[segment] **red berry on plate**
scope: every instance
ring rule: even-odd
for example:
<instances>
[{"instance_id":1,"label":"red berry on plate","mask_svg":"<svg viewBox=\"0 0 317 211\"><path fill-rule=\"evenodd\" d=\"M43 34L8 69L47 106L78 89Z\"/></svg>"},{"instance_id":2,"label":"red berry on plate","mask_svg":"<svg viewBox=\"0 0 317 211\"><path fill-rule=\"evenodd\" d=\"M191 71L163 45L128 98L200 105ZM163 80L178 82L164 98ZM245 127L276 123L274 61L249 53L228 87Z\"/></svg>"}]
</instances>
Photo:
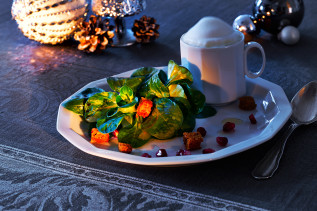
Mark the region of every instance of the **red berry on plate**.
<instances>
[{"instance_id":1,"label":"red berry on plate","mask_svg":"<svg viewBox=\"0 0 317 211\"><path fill-rule=\"evenodd\" d=\"M179 149L176 153L176 156L182 156L184 152L184 150L183 149Z\"/></svg>"},{"instance_id":2,"label":"red berry on plate","mask_svg":"<svg viewBox=\"0 0 317 211\"><path fill-rule=\"evenodd\" d=\"M207 132L206 131L204 127L199 127L198 129L197 127L197 132L198 132L203 136L201 137L205 137Z\"/></svg>"},{"instance_id":3,"label":"red berry on plate","mask_svg":"<svg viewBox=\"0 0 317 211\"><path fill-rule=\"evenodd\" d=\"M168 156L166 150L164 149L159 149L156 154L156 157L167 157Z\"/></svg>"},{"instance_id":4,"label":"red berry on plate","mask_svg":"<svg viewBox=\"0 0 317 211\"><path fill-rule=\"evenodd\" d=\"M182 156L191 155L191 152L187 150L179 149L181 150L179 150L176 152L176 156Z\"/></svg>"},{"instance_id":5,"label":"red berry on plate","mask_svg":"<svg viewBox=\"0 0 317 211\"><path fill-rule=\"evenodd\" d=\"M235 123L230 122L226 122L223 126L223 131L226 132L230 132L234 131L235 125Z\"/></svg>"},{"instance_id":6,"label":"red berry on plate","mask_svg":"<svg viewBox=\"0 0 317 211\"><path fill-rule=\"evenodd\" d=\"M149 158L153 157L147 153L143 153L141 156L144 157Z\"/></svg>"},{"instance_id":7,"label":"red berry on plate","mask_svg":"<svg viewBox=\"0 0 317 211\"><path fill-rule=\"evenodd\" d=\"M227 137L216 137L216 139L217 143L221 146L226 146L228 142L228 141Z\"/></svg>"},{"instance_id":8,"label":"red berry on plate","mask_svg":"<svg viewBox=\"0 0 317 211\"><path fill-rule=\"evenodd\" d=\"M184 150L184 156L187 155L191 155L191 152L187 150Z\"/></svg>"},{"instance_id":9,"label":"red berry on plate","mask_svg":"<svg viewBox=\"0 0 317 211\"><path fill-rule=\"evenodd\" d=\"M257 122L257 121L252 113L249 117L249 119L251 123L252 124L256 124Z\"/></svg>"},{"instance_id":10,"label":"red berry on plate","mask_svg":"<svg viewBox=\"0 0 317 211\"><path fill-rule=\"evenodd\" d=\"M205 148L207 149L203 149L202 153L205 154L212 153L216 151L210 148Z\"/></svg>"}]
</instances>

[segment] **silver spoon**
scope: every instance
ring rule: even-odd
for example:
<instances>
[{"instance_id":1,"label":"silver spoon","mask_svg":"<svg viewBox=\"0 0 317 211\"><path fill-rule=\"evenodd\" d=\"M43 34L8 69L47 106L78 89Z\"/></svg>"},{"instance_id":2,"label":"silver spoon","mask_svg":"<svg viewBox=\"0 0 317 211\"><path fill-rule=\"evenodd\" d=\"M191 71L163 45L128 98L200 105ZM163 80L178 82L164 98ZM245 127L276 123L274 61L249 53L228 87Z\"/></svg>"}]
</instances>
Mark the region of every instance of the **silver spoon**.
<instances>
[{"instance_id":1,"label":"silver spoon","mask_svg":"<svg viewBox=\"0 0 317 211\"><path fill-rule=\"evenodd\" d=\"M255 168L252 172L252 176L257 179L266 179L272 177L274 173L277 169L279 165L279 162L283 153L287 139L296 128L301 125L307 125L316 121L317 119L317 80L311 82L307 84L298 91L291 101L292 109L293 111L291 117L292 123L286 131L282 140L277 142L258 163Z\"/></svg>"}]
</instances>

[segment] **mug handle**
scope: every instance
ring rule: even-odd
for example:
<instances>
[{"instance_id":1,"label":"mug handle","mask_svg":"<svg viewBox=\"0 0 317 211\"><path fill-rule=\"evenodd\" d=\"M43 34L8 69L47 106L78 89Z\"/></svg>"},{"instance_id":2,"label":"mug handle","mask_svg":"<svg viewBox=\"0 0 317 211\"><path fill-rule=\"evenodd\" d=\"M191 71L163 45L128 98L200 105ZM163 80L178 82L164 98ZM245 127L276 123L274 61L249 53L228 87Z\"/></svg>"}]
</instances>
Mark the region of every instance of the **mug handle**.
<instances>
[{"instance_id":1,"label":"mug handle","mask_svg":"<svg viewBox=\"0 0 317 211\"><path fill-rule=\"evenodd\" d=\"M260 76L263 72L265 67L266 59L265 55L264 50L260 44L256 42L247 42L249 43L245 44L244 51L244 69L245 75L246 75L250 78L256 78ZM256 72L252 72L248 69L247 64L247 57L248 51L252 48L258 48L260 51L262 55L262 65L260 70Z\"/></svg>"}]
</instances>

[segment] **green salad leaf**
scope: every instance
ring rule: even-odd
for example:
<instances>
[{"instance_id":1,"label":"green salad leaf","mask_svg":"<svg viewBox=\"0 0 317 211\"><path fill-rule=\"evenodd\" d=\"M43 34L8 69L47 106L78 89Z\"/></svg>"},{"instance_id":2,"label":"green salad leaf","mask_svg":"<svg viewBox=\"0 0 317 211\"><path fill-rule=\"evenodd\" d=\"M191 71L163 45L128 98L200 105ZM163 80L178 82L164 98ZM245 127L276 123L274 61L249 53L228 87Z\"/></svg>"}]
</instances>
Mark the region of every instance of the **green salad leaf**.
<instances>
[{"instance_id":1,"label":"green salad leaf","mask_svg":"<svg viewBox=\"0 0 317 211\"><path fill-rule=\"evenodd\" d=\"M118 105L123 105L131 103L134 99L134 95L133 90L129 87L125 85L121 87L119 92L121 93L116 97L116 101Z\"/></svg>"},{"instance_id":2,"label":"green salad leaf","mask_svg":"<svg viewBox=\"0 0 317 211\"><path fill-rule=\"evenodd\" d=\"M106 114L108 110L109 109L117 107L116 98L118 94L114 92L102 92L94 95L89 98L86 102L84 106L85 113L84 116L86 121L91 122L96 122L98 118L99 118Z\"/></svg>"},{"instance_id":3,"label":"green salad leaf","mask_svg":"<svg viewBox=\"0 0 317 211\"><path fill-rule=\"evenodd\" d=\"M168 66L168 71L169 79L167 83L167 87L168 86L172 84L180 84L184 83L188 85L188 86L192 85L193 81L193 77L192 74L187 68L177 65L174 61L170 60Z\"/></svg>"},{"instance_id":4,"label":"green salad leaf","mask_svg":"<svg viewBox=\"0 0 317 211\"><path fill-rule=\"evenodd\" d=\"M120 108L118 108L120 112L125 113L135 113L136 111L136 106L138 102L138 98L136 96L133 101L131 103L120 106L118 107Z\"/></svg>"},{"instance_id":5,"label":"green salad leaf","mask_svg":"<svg viewBox=\"0 0 317 211\"><path fill-rule=\"evenodd\" d=\"M118 128L125 116L125 114L119 113L111 118L103 117L99 118L96 125L99 132L104 133L110 133L114 131Z\"/></svg>"},{"instance_id":6,"label":"green salad leaf","mask_svg":"<svg viewBox=\"0 0 317 211\"><path fill-rule=\"evenodd\" d=\"M134 119L135 113L126 113L123 120L122 119L122 124L121 122L122 127L132 127L134 122L133 123Z\"/></svg>"},{"instance_id":7,"label":"green salad leaf","mask_svg":"<svg viewBox=\"0 0 317 211\"><path fill-rule=\"evenodd\" d=\"M84 115L84 103L85 99L84 98L76 97L75 97L70 100L64 103L63 104L64 107L73 112L82 116Z\"/></svg>"},{"instance_id":8,"label":"green salad leaf","mask_svg":"<svg viewBox=\"0 0 317 211\"><path fill-rule=\"evenodd\" d=\"M183 90L184 88L185 93L188 98L194 112L194 114L198 114L203 110L205 103L206 99L204 94L198 90L192 88L186 84L182 84Z\"/></svg>"},{"instance_id":9,"label":"green salad leaf","mask_svg":"<svg viewBox=\"0 0 317 211\"><path fill-rule=\"evenodd\" d=\"M196 123L195 114L193 113L192 112L191 106L188 100L184 98L180 97L175 97L177 98L172 98L173 102L175 102L180 108L183 114L183 122L179 130L177 131L176 136L182 136L183 134L183 132L192 132L195 127Z\"/></svg>"},{"instance_id":10,"label":"green salad leaf","mask_svg":"<svg viewBox=\"0 0 317 211\"><path fill-rule=\"evenodd\" d=\"M136 118L135 122L134 123L131 127L125 127L121 128L119 133L118 136L118 142L130 144L133 148L137 148L143 145L148 142L151 138L151 135L146 131L142 129L142 127L141 122L142 122L141 118Z\"/></svg>"},{"instance_id":11,"label":"green salad leaf","mask_svg":"<svg viewBox=\"0 0 317 211\"><path fill-rule=\"evenodd\" d=\"M205 104L205 106L204 106L202 111L198 114L197 113L196 118L207 118L213 116L217 113L216 109L210 105Z\"/></svg>"},{"instance_id":12,"label":"green salad leaf","mask_svg":"<svg viewBox=\"0 0 317 211\"><path fill-rule=\"evenodd\" d=\"M146 79L152 75L153 74L159 71L160 70L152 67L142 67L137 69L132 73L131 78L132 76L132 78L140 76L144 76L145 78Z\"/></svg>"},{"instance_id":13,"label":"green salad leaf","mask_svg":"<svg viewBox=\"0 0 317 211\"><path fill-rule=\"evenodd\" d=\"M133 72L130 78L114 77L107 77L107 83L114 92L106 92L99 88L89 88L64 103L64 107L82 116L85 121L94 126L102 133L110 133L119 129L118 141L122 143L128 143L134 148L140 147L146 143L152 138L163 139L168 139L176 136L180 136L185 132L190 132L196 127L196 118L206 118L215 115L217 111L211 106L205 104L205 96L198 90L191 87L193 81L193 77L190 71L184 67L177 65L172 59L168 65L168 75L165 71L150 67L143 67L138 69ZM154 107L151 107L151 102L147 102L139 107L139 100L142 97L152 101ZM146 116L140 115L146 113Z\"/></svg>"},{"instance_id":14,"label":"green salad leaf","mask_svg":"<svg viewBox=\"0 0 317 211\"><path fill-rule=\"evenodd\" d=\"M107 118L111 118L115 116L115 114L116 116L119 110L118 107L112 107L114 108L107 109L105 117L106 115Z\"/></svg>"},{"instance_id":15,"label":"green salad leaf","mask_svg":"<svg viewBox=\"0 0 317 211\"><path fill-rule=\"evenodd\" d=\"M145 78L144 76L140 76L136 77L125 78L121 77L109 77L107 78L107 82L110 87L113 91L120 92L120 89L125 85L129 87L135 92L137 91L138 86L142 83Z\"/></svg>"},{"instance_id":16,"label":"green salad leaf","mask_svg":"<svg viewBox=\"0 0 317 211\"><path fill-rule=\"evenodd\" d=\"M183 114L181 110L178 105L168 98L155 98L154 101L155 108L153 110L150 116L143 122L142 127L146 131L154 137L158 139L168 139L174 136L177 130L178 131L179 130L183 122Z\"/></svg>"},{"instance_id":17,"label":"green salad leaf","mask_svg":"<svg viewBox=\"0 0 317 211\"><path fill-rule=\"evenodd\" d=\"M169 90L165 85L166 79L167 81L167 76L165 72L161 70L159 70L152 74L150 78L140 87L139 91L139 95L143 97L149 98L158 97L158 98L169 97Z\"/></svg>"},{"instance_id":18,"label":"green salad leaf","mask_svg":"<svg viewBox=\"0 0 317 211\"><path fill-rule=\"evenodd\" d=\"M116 98L116 102L119 107L119 111L123 113L131 113L136 112L135 106L138 102L138 98L134 96L134 94L133 90L129 87L125 85L120 88L120 93Z\"/></svg>"},{"instance_id":19,"label":"green salad leaf","mask_svg":"<svg viewBox=\"0 0 317 211\"><path fill-rule=\"evenodd\" d=\"M88 98L93 95L97 93L104 92L104 90L100 88L88 88L83 91L69 100L63 103L63 106L67 109L74 112L74 113L84 116L84 105Z\"/></svg>"},{"instance_id":20,"label":"green salad leaf","mask_svg":"<svg viewBox=\"0 0 317 211\"><path fill-rule=\"evenodd\" d=\"M187 97L184 90L182 86L177 84L173 84L169 86L168 85L169 93L170 97L179 97L184 98L186 99Z\"/></svg>"}]
</instances>

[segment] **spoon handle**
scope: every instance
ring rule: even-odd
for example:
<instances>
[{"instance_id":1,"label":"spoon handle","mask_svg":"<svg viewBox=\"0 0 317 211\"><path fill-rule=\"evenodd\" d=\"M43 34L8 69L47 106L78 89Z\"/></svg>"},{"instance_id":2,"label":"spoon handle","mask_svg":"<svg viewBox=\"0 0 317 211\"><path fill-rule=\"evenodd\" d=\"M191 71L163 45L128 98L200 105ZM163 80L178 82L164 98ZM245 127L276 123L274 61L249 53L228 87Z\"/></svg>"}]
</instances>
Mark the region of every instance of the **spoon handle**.
<instances>
[{"instance_id":1,"label":"spoon handle","mask_svg":"<svg viewBox=\"0 0 317 211\"><path fill-rule=\"evenodd\" d=\"M255 168L252 172L252 176L257 179L267 179L273 176L274 173L277 169L279 165L279 162L281 158L287 141L289 137L294 130L296 128L297 128L298 124L294 123L292 123L288 128L283 135L281 140L278 140L275 144L257 164Z\"/></svg>"}]
</instances>

